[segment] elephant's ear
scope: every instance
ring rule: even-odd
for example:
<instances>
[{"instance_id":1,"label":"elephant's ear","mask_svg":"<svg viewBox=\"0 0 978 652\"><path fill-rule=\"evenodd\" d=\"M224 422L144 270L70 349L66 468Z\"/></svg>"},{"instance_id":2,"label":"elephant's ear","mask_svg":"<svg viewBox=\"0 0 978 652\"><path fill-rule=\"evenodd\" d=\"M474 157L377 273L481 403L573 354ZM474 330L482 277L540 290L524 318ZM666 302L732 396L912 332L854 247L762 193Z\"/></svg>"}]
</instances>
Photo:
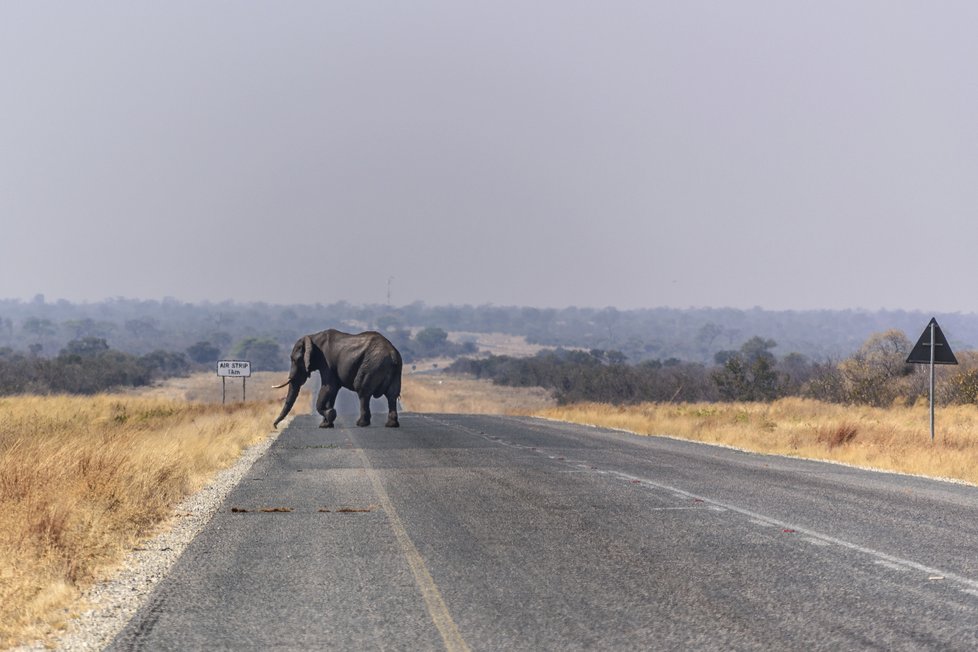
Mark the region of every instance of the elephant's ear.
<instances>
[{"instance_id":1,"label":"elephant's ear","mask_svg":"<svg viewBox=\"0 0 978 652\"><path fill-rule=\"evenodd\" d=\"M305 368L307 373L311 373L311 367L310 369L313 346L312 342L311 337L307 336L303 338L304 358L304 362Z\"/></svg>"}]
</instances>

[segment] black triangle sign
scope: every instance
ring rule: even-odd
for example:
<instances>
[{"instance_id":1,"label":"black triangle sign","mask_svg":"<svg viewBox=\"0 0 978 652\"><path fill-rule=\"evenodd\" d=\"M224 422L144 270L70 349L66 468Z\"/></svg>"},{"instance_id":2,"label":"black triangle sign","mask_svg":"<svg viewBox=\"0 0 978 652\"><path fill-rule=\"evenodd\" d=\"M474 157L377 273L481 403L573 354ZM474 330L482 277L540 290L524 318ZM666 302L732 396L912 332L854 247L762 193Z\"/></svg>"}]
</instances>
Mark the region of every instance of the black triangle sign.
<instances>
[{"instance_id":1,"label":"black triangle sign","mask_svg":"<svg viewBox=\"0 0 978 652\"><path fill-rule=\"evenodd\" d=\"M931 360L930 348L931 344L931 324L934 328L934 341L935 345L934 358L934 364L958 364L945 336L934 318L932 318L906 360L907 363L929 364Z\"/></svg>"}]
</instances>

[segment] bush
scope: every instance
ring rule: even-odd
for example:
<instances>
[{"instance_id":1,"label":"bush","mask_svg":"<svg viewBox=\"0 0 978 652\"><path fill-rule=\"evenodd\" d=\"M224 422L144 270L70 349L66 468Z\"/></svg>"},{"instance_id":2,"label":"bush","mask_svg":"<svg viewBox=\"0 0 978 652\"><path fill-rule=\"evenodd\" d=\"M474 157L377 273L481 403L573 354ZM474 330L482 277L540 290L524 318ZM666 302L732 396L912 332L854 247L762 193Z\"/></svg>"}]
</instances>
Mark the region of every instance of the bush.
<instances>
[{"instance_id":1,"label":"bush","mask_svg":"<svg viewBox=\"0 0 978 652\"><path fill-rule=\"evenodd\" d=\"M155 377L164 377L187 372L188 364L183 354L158 351L142 358L106 348L95 342L78 341L75 345L69 344L56 358L48 359L14 353L8 350L0 352L0 394L41 393L93 394L119 387L147 386Z\"/></svg>"},{"instance_id":2,"label":"bush","mask_svg":"<svg viewBox=\"0 0 978 652\"><path fill-rule=\"evenodd\" d=\"M157 350L140 358L141 363L155 376L160 377L166 377L183 376L190 372L190 364L186 355L182 353Z\"/></svg>"},{"instance_id":3,"label":"bush","mask_svg":"<svg viewBox=\"0 0 978 652\"><path fill-rule=\"evenodd\" d=\"M772 401L782 394L781 379L776 367L777 362L775 356L769 351L777 345L773 340L767 340L755 336L743 344L739 352L727 351L718 352L714 358L721 367L710 374L722 398L731 401Z\"/></svg>"},{"instance_id":4,"label":"bush","mask_svg":"<svg viewBox=\"0 0 978 652\"><path fill-rule=\"evenodd\" d=\"M617 404L630 404L646 401L682 401L715 400L717 395L702 365L689 363L678 363L666 366L658 362L645 362L636 366L604 362L608 355L558 349L526 358L495 356L477 360L464 358L457 361L449 368L450 372L471 374L479 378L487 378L498 384L519 387L539 386L552 390L559 404L566 404L583 401L593 401Z\"/></svg>"},{"instance_id":5,"label":"bush","mask_svg":"<svg viewBox=\"0 0 978 652\"><path fill-rule=\"evenodd\" d=\"M912 403L918 394L912 383L913 365L906 364L905 360L912 344L902 331L892 329L871 336L856 353L840 363L839 368L843 377L848 402L881 406L892 404L898 397Z\"/></svg>"},{"instance_id":6,"label":"bush","mask_svg":"<svg viewBox=\"0 0 978 652\"><path fill-rule=\"evenodd\" d=\"M231 352L231 356L235 359L250 361L253 371L280 371L288 367L288 357L283 353L280 345L272 339L266 338L249 337L242 340L235 345Z\"/></svg>"},{"instance_id":7,"label":"bush","mask_svg":"<svg viewBox=\"0 0 978 652\"><path fill-rule=\"evenodd\" d=\"M220 349L209 341L199 341L187 348L186 353L193 362L200 364L208 364L216 362L220 356Z\"/></svg>"},{"instance_id":8,"label":"bush","mask_svg":"<svg viewBox=\"0 0 978 652\"><path fill-rule=\"evenodd\" d=\"M407 361L419 358L442 357L453 357L477 352L477 346L472 342L467 342L460 344L449 341L447 332L441 328L433 327L428 327L422 329L415 334L413 339L407 342L405 349L399 349Z\"/></svg>"}]
</instances>

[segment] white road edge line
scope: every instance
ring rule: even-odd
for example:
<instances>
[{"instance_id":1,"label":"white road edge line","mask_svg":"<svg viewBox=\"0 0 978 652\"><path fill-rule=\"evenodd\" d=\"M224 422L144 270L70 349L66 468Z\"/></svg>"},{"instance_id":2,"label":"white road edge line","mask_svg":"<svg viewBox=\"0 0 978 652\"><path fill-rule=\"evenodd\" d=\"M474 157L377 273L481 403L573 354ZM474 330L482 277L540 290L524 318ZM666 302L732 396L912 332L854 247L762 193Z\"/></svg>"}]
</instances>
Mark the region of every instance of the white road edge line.
<instances>
[{"instance_id":1,"label":"white road edge line","mask_svg":"<svg viewBox=\"0 0 978 652\"><path fill-rule=\"evenodd\" d=\"M961 584L968 588L961 591L978 595L978 581L960 575L935 568L809 529L771 518L750 510L694 494L678 488L655 482L649 479L614 471L595 470L599 474L607 474L631 481L638 481L642 485L672 492L676 495L735 512L756 521L791 530L807 539L815 540L853 550L907 570L916 570L931 576L940 576L948 581ZM537 448L515 444L499 439L491 439L484 434L465 427L433 419L437 423L475 434L493 443L515 448L528 448L533 451ZM909 475L896 472L864 468L826 460L811 460L871 471ZM596 425L562 421L540 417L530 417L543 421L597 428ZM969 483L941 478L927 478L973 486ZM638 435L640 433L601 426L601 428ZM663 437L691 443L700 443L674 437ZM734 448L726 445L705 443L709 445L727 448ZM804 459L778 455L787 459ZM748 453L757 454L756 452L743 450Z\"/></svg>"},{"instance_id":2,"label":"white road edge line","mask_svg":"<svg viewBox=\"0 0 978 652\"><path fill-rule=\"evenodd\" d=\"M915 570L928 575L928 577L939 576L948 581L964 585L972 590L978 591L978 581L967 577L896 556L803 527L775 519L741 507L693 494L678 488L658 483L648 479L614 471L603 472L629 481L640 480L643 485L651 486L709 504L719 506L757 521L774 525L822 542L835 545L876 558L880 562L886 562L889 567L898 567L905 570Z\"/></svg>"},{"instance_id":3,"label":"white road edge line","mask_svg":"<svg viewBox=\"0 0 978 652\"><path fill-rule=\"evenodd\" d=\"M587 428L622 433L639 437L665 439L692 445L699 445L736 451L755 456L780 458L785 460L815 462L876 473L887 474L937 481L952 484L974 487L978 487L978 483L968 481L956 478L919 474L894 470L881 467L866 466L830 459L761 452L750 449L722 443L690 439L668 434L642 432L604 425L561 420L549 417L538 416L518 417L506 417L512 419L525 419L576 426Z\"/></svg>"}]
</instances>

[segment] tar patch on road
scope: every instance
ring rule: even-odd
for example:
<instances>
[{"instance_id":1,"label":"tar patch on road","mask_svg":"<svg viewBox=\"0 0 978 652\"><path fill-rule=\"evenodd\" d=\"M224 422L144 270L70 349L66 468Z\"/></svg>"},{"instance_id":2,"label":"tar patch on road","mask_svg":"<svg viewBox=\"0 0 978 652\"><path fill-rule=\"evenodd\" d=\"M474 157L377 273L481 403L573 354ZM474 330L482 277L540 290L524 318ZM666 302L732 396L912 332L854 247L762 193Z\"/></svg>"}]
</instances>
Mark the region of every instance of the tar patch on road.
<instances>
[{"instance_id":1,"label":"tar patch on road","mask_svg":"<svg viewBox=\"0 0 978 652\"><path fill-rule=\"evenodd\" d=\"M293 512L292 508L288 507L264 507L250 510L245 508L233 507L229 510L233 513L248 513L252 512L269 513L278 513Z\"/></svg>"}]
</instances>

